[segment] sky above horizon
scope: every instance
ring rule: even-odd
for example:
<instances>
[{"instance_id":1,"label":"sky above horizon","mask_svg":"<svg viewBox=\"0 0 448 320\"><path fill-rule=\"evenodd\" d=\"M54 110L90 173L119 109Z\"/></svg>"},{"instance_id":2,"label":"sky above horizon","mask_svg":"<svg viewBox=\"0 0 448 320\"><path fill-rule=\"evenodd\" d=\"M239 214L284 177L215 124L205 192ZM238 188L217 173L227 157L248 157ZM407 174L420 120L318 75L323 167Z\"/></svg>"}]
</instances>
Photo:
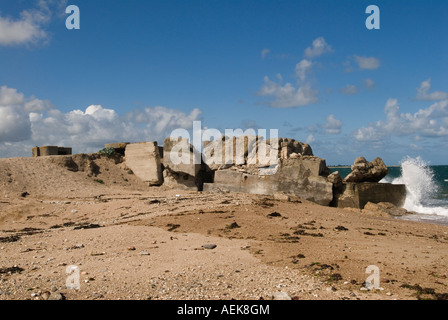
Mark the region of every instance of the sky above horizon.
<instances>
[{"instance_id":1,"label":"sky above horizon","mask_svg":"<svg viewBox=\"0 0 448 320\"><path fill-rule=\"evenodd\" d=\"M191 130L193 121L201 121L202 128L231 129L279 129L279 137L288 137L310 144L315 155L326 159L328 165L351 164L357 156L364 156L370 161L379 156L389 165L396 165L407 156L418 157L434 165L448 163L448 19L448 2L431 0L349 1L275 0L131 0L127 1L85 0L1 0L0 8L0 157L31 156L31 147L53 145L72 147L75 153L98 151L110 142L162 141L174 130L180 128ZM66 8L74 4L80 9L80 30L66 29ZM366 7L376 5L380 10L380 30L366 29Z\"/></svg>"}]
</instances>

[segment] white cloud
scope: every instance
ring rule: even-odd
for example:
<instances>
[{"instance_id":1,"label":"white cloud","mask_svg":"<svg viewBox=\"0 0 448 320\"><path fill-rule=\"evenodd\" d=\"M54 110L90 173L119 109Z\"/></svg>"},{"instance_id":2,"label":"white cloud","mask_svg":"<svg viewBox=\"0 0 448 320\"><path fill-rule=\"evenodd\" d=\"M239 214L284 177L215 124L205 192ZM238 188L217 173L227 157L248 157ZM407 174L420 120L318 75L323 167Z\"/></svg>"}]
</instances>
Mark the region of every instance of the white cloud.
<instances>
[{"instance_id":1,"label":"white cloud","mask_svg":"<svg viewBox=\"0 0 448 320\"><path fill-rule=\"evenodd\" d=\"M326 53L329 53L334 51L332 48L326 41L323 37L316 38L313 42L311 47L306 48L305 52L305 56L308 58L315 58L320 56Z\"/></svg>"},{"instance_id":2,"label":"white cloud","mask_svg":"<svg viewBox=\"0 0 448 320\"><path fill-rule=\"evenodd\" d=\"M324 128L326 133L329 134L338 134L341 132L342 126L343 124L341 120L336 119L334 115L329 115L326 119L326 124L323 125L323 129Z\"/></svg>"},{"instance_id":3,"label":"white cloud","mask_svg":"<svg viewBox=\"0 0 448 320\"><path fill-rule=\"evenodd\" d=\"M417 100L434 101L448 99L448 93L439 91L435 91L431 93L429 93L429 92L431 88L431 79L422 82L419 88L417 88L417 96L414 98Z\"/></svg>"},{"instance_id":4,"label":"white cloud","mask_svg":"<svg viewBox=\"0 0 448 320\"><path fill-rule=\"evenodd\" d=\"M7 86L3 86L1 87L0 88L0 107L3 106L18 105L23 103L24 101L24 96L22 93L18 93L16 89L5 87Z\"/></svg>"},{"instance_id":5,"label":"white cloud","mask_svg":"<svg viewBox=\"0 0 448 320\"><path fill-rule=\"evenodd\" d=\"M261 58L264 59L265 59L267 55L271 52L271 50L267 48L263 48L265 49L262 49L261 54Z\"/></svg>"},{"instance_id":6,"label":"white cloud","mask_svg":"<svg viewBox=\"0 0 448 320\"><path fill-rule=\"evenodd\" d=\"M305 81L306 75L311 71L313 64L313 62L309 60L305 59L304 59L297 63L295 70L297 76L303 81Z\"/></svg>"},{"instance_id":7,"label":"white cloud","mask_svg":"<svg viewBox=\"0 0 448 320\"><path fill-rule=\"evenodd\" d=\"M0 46L14 46L32 43L46 42L49 38L49 33L45 30L51 20L53 15L53 11L65 13L66 12L61 10L66 6L68 0L38 0L36 3L36 8L28 9L21 12L18 18L14 18L9 16L0 16Z\"/></svg>"},{"instance_id":8,"label":"white cloud","mask_svg":"<svg viewBox=\"0 0 448 320\"><path fill-rule=\"evenodd\" d=\"M414 114L408 113L399 113L400 108L397 99L388 99L384 109L386 119L382 121L378 121L369 125L370 126L360 128L353 133L354 138L359 141L380 141L391 136L409 136L428 137L448 137L448 100L443 100L435 103L425 109L421 109Z\"/></svg>"},{"instance_id":9,"label":"white cloud","mask_svg":"<svg viewBox=\"0 0 448 320\"><path fill-rule=\"evenodd\" d=\"M372 57L363 57L355 55L354 56L355 61L360 69L367 70L374 70L379 68L381 64L380 60L376 58Z\"/></svg>"},{"instance_id":10,"label":"white cloud","mask_svg":"<svg viewBox=\"0 0 448 320\"><path fill-rule=\"evenodd\" d=\"M269 103L270 106L277 108L285 108L298 107L313 104L318 101L317 93L318 94L317 90L313 90L309 84L305 84L296 89L291 83L287 83L284 85L272 81L266 76L264 79L264 84L258 93L260 96L274 97Z\"/></svg>"},{"instance_id":11,"label":"white cloud","mask_svg":"<svg viewBox=\"0 0 448 320\"><path fill-rule=\"evenodd\" d=\"M342 94L351 95L357 94L358 92L358 88L354 85L348 85L343 88L339 90Z\"/></svg>"},{"instance_id":12,"label":"white cloud","mask_svg":"<svg viewBox=\"0 0 448 320\"><path fill-rule=\"evenodd\" d=\"M54 107L47 101L34 98L25 98L23 94L14 89L2 87L0 91L0 157L29 155L33 146L54 145L73 147L75 152L95 152L102 148L105 143L118 142L163 141L175 128L191 129L193 121L198 119L201 113L200 109L194 109L188 114L161 106L139 110L121 117L115 110L106 108L100 105L92 105L83 110L74 110L64 113Z\"/></svg>"}]
</instances>

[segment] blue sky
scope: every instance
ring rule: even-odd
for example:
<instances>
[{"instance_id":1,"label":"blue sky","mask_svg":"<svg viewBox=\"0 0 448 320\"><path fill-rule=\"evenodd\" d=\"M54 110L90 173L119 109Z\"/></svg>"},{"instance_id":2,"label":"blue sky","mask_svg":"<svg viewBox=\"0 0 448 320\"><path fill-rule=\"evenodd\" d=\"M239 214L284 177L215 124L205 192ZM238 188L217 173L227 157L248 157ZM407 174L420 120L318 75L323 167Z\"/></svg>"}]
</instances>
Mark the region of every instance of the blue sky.
<instances>
[{"instance_id":1,"label":"blue sky","mask_svg":"<svg viewBox=\"0 0 448 320\"><path fill-rule=\"evenodd\" d=\"M397 164L406 156L420 156L433 164L448 164L448 20L448 2L431 0L347 1L202 0L164 1L140 0L119 1L87 0L1 0L0 10L0 157L29 156L34 145L51 145L72 146L75 152L92 152L101 149L105 143L119 141L161 141L177 128L190 129L194 120L201 120L204 128L231 129L279 129L279 135L310 143L315 155L327 159L327 164L349 164L361 154L370 160L380 155L388 165ZM367 5L376 4L380 10L380 30L368 30L365 25ZM80 30L68 30L65 26L67 6L73 4L80 8Z\"/></svg>"}]
</instances>

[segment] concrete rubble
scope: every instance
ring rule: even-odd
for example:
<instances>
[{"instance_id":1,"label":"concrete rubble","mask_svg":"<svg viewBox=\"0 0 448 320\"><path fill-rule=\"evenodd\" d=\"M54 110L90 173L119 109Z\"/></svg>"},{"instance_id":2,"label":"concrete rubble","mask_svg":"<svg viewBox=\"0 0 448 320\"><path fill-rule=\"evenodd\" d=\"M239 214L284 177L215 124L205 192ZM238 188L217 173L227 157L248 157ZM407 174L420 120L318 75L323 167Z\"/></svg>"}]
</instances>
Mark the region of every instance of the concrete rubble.
<instances>
[{"instance_id":1,"label":"concrete rubble","mask_svg":"<svg viewBox=\"0 0 448 320\"><path fill-rule=\"evenodd\" d=\"M403 206L406 196L406 189L404 185L395 185L378 182L389 173L386 166L380 157L369 163L364 157L357 158L352 167L352 172L343 180L338 172L331 173L324 159L314 156L311 147L307 144L288 138L264 139L258 136L250 136L228 137L224 136L220 139L204 142L201 152L195 149L186 138L165 139L163 148L155 142L116 144L115 147L124 147L126 165L142 180L153 186L164 186L172 188L214 192L238 192L268 195L283 194L314 202L325 206L363 208L368 203L389 203L398 207Z\"/></svg>"}]
</instances>

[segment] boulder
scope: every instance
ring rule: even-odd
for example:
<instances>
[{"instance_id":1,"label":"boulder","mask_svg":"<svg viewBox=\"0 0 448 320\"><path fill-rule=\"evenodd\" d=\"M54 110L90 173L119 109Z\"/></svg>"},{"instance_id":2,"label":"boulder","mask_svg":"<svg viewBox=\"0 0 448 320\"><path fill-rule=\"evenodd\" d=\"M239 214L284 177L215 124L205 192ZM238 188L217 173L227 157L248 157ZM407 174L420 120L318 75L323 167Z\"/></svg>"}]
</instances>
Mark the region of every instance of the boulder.
<instances>
[{"instance_id":1,"label":"boulder","mask_svg":"<svg viewBox=\"0 0 448 320\"><path fill-rule=\"evenodd\" d=\"M381 158L375 158L372 162L368 162L364 157L358 157L355 161L351 168L352 172L344 179L344 182L353 182L357 183L366 182L378 182L382 180L389 172L387 167Z\"/></svg>"},{"instance_id":2,"label":"boulder","mask_svg":"<svg viewBox=\"0 0 448 320\"><path fill-rule=\"evenodd\" d=\"M375 216L388 217L392 216L393 217L400 217L404 215L411 213L409 212L403 208L399 208L393 204L392 203L384 202L376 203L368 202L364 207L362 211L363 214L371 215Z\"/></svg>"}]
</instances>

